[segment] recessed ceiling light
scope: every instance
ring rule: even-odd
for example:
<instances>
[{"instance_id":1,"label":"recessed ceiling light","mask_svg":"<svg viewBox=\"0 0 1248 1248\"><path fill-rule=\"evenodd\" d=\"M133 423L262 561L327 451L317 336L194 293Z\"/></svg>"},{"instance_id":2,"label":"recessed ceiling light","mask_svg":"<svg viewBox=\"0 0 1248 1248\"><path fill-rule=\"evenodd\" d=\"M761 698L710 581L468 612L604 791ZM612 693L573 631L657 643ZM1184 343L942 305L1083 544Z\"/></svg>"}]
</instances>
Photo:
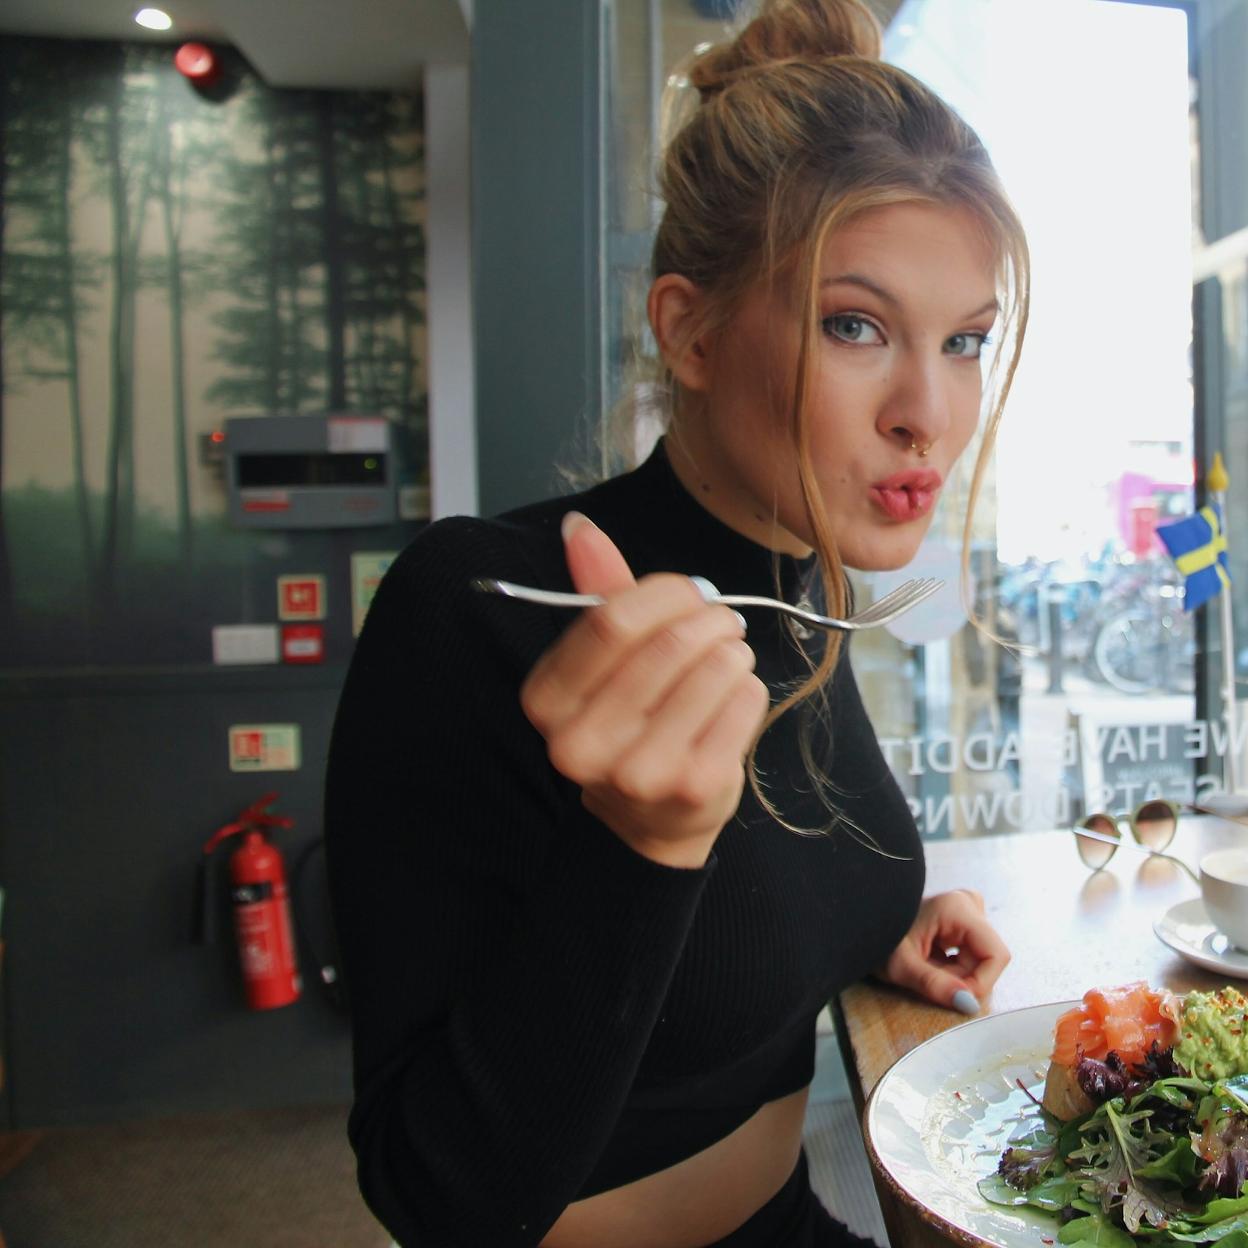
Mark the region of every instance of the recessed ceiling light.
<instances>
[{"instance_id":1,"label":"recessed ceiling light","mask_svg":"<svg viewBox=\"0 0 1248 1248\"><path fill-rule=\"evenodd\" d=\"M134 20L140 25L150 29L162 31L170 29L172 25L172 20L168 14L162 10L155 8L144 8L135 13Z\"/></svg>"}]
</instances>

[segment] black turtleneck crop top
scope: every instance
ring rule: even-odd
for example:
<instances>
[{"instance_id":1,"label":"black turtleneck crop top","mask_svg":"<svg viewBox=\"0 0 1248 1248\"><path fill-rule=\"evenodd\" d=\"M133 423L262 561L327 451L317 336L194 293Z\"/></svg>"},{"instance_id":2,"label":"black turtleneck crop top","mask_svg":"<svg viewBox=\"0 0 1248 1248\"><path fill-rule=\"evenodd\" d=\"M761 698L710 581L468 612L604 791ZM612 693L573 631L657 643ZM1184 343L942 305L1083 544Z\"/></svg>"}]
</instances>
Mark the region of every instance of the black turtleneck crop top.
<instances>
[{"instance_id":1,"label":"black turtleneck crop top","mask_svg":"<svg viewBox=\"0 0 1248 1248\"><path fill-rule=\"evenodd\" d=\"M747 789L703 869L670 869L637 854L583 808L577 787L555 772L518 703L518 687L537 658L570 622L573 613L480 594L469 583L481 575L567 590L559 521L570 508L586 513L616 542L637 576L659 570L701 575L730 593L802 595L814 563L776 556L714 519L675 478L661 444L642 468L575 496L530 506L493 520L452 518L430 525L399 555L376 594L357 645L335 721L327 774L326 831L333 905L353 1014L355 1101L348 1126L363 1196L400 1244L504 1248L536 1245L569 1203L666 1168L722 1139L767 1102L798 1090L813 1077L816 1014L835 993L884 961L917 912L924 876L921 842L907 806L884 762L844 653L829 691L830 713L812 741L834 784L834 806L886 852L876 852L842 826L825 836L800 836L777 824ZM825 827L830 819L801 762L798 711L784 715L762 738L758 758L770 798L796 826ZM749 642L774 700L807 671L790 628L776 612L746 609Z\"/></svg>"}]
</instances>

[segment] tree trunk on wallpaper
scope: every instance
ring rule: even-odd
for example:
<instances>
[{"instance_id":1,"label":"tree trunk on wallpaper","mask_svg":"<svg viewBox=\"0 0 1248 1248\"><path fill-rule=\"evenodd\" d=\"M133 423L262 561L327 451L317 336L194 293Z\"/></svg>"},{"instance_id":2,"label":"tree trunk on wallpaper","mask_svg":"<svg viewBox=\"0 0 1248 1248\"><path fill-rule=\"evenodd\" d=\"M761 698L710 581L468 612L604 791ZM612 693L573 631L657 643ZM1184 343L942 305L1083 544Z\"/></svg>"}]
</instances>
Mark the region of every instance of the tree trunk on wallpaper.
<instances>
[{"instance_id":1,"label":"tree trunk on wallpaper","mask_svg":"<svg viewBox=\"0 0 1248 1248\"><path fill-rule=\"evenodd\" d=\"M351 143L351 137L343 135L344 158L339 164L349 178L353 241L346 305L352 348L347 360L354 400L361 409L373 412L384 410L379 355L382 349L376 307L363 277L370 267L368 260L376 255L375 238L378 230L379 192L359 151L360 143Z\"/></svg>"},{"instance_id":2,"label":"tree trunk on wallpaper","mask_svg":"<svg viewBox=\"0 0 1248 1248\"><path fill-rule=\"evenodd\" d=\"M402 202L395 184L395 160L391 140L387 134L379 146L390 243L397 280L397 304L403 333L398 391L398 417L409 428L414 425L415 409L414 394L416 362L415 329L423 320L416 302L417 293L425 290L423 266L412 262L424 256L424 236L419 223L408 220L402 209ZM393 128L401 131L408 119L394 116L395 105L391 101L390 108ZM409 158L406 163L410 165L423 158L423 144L420 153Z\"/></svg>"},{"instance_id":3,"label":"tree trunk on wallpaper","mask_svg":"<svg viewBox=\"0 0 1248 1248\"><path fill-rule=\"evenodd\" d=\"M86 585L96 583L96 551L86 477L85 452L79 359L78 314L78 284L74 248L72 206L73 146L77 102L67 93L60 97L60 140L58 156L57 214L59 253L62 280L61 307L64 330L65 374L69 411L74 488L81 538Z\"/></svg>"},{"instance_id":4,"label":"tree trunk on wallpaper","mask_svg":"<svg viewBox=\"0 0 1248 1248\"><path fill-rule=\"evenodd\" d=\"M359 180L370 198L368 215L370 242L367 252L370 267L385 273L386 279L379 291L375 284L362 292L362 318L368 329L367 352L374 407L385 411L397 422L402 421L404 411L399 362L407 355L402 341L395 338L395 321L403 322L395 297L402 285L402 262L393 249L393 188L390 164L390 137L386 123L388 110L384 99L380 104L380 122L370 141L360 154ZM381 177L370 177L370 168L380 171Z\"/></svg>"},{"instance_id":5,"label":"tree trunk on wallpaper","mask_svg":"<svg viewBox=\"0 0 1248 1248\"><path fill-rule=\"evenodd\" d=\"M292 115L288 97L269 97L268 103L274 114L274 124L282 156L276 170L275 184L276 195L271 220L273 244L274 317L281 330L284 349L277 359L286 411L300 411L307 396L307 380L320 370L304 349L305 314L303 306L305 260L303 240L305 215L320 212L313 186L305 188L306 141L301 141L299 118ZM296 204L307 201L310 207L298 210Z\"/></svg>"},{"instance_id":6,"label":"tree trunk on wallpaper","mask_svg":"<svg viewBox=\"0 0 1248 1248\"><path fill-rule=\"evenodd\" d=\"M275 235L275 271L278 294L278 314L283 336L281 363L284 411L301 411L311 406L330 407L326 385L326 350L312 339L326 325L323 307L324 280L315 275L326 263L322 233L322 194L317 93L313 92L268 93L264 103L272 122L280 154L275 185L278 193L272 218Z\"/></svg>"},{"instance_id":7,"label":"tree trunk on wallpaper","mask_svg":"<svg viewBox=\"0 0 1248 1248\"><path fill-rule=\"evenodd\" d=\"M0 298L0 634L12 638L14 617L13 584L4 511L3 438L5 381L4 358L4 300ZM7 197L8 135L10 76L6 71L0 78L0 291L4 291L5 263L5 234Z\"/></svg>"},{"instance_id":8,"label":"tree trunk on wallpaper","mask_svg":"<svg viewBox=\"0 0 1248 1248\"><path fill-rule=\"evenodd\" d=\"M138 500L135 427L136 409L136 334L137 296L145 275L140 263L147 211L156 183L161 132L156 97L148 74L126 74L136 60L139 70L150 69L148 53L120 47L104 108L102 156L110 211L111 231L109 334L109 416L103 534L99 560L99 598L106 613L116 608L120 576L137 558L136 519Z\"/></svg>"},{"instance_id":9,"label":"tree trunk on wallpaper","mask_svg":"<svg viewBox=\"0 0 1248 1248\"><path fill-rule=\"evenodd\" d=\"M107 179L111 211L111 288L109 332L109 416L104 533L100 558L100 601L106 613L115 607L120 569L133 553L136 498L134 427L134 372L136 299L138 284L138 259L150 186L154 129L148 115L132 128L147 139L140 155L126 146L128 85L123 66L112 80L112 88L106 105L105 136ZM134 204L130 202L131 185L136 188Z\"/></svg>"},{"instance_id":10,"label":"tree trunk on wallpaper","mask_svg":"<svg viewBox=\"0 0 1248 1248\"><path fill-rule=\"evenodd\" d=\"M127 391L129 376L123 366L126 335L125 317L126 299L125 291L129 278L125 265L128 252L129 228L128 201L122 155L122 117L124 80L118 76L106 107L105 132L109 189L111 200L111 278L109 340L110 381L109 404L109 428L106 453L104 525L100 565L99 596L101 605L106 611L112 606L115 593L121 522L121 497L124 486L124 466L129 432L127 425L131 412L130 397Z\"/></svg>"},{"instance_id":11,"label":"tree trunk on wallpaper","mask_svg":"<svg viewBox=\"0 0 1248 1248\"><path fill-rule=\"evenodd\" d=\"M317 92L315 96L318 125L323 246L325 273L325 306L328 347L326 365L327 392L326 400L329 410L343 410L347 405L345 344L346 319L344 233L338 198L338 179L333 92Z\"/></svg>"},{"instance_id":12,"label":"tree trunk on wallpaper","mask_svg":"<svg viewBox=\"0 0 1248 1248\"><path fill-rule=\"evenodd\" d=\"M181 241L182 191L185 185L186 164L184 154L174 152L172 111L169 93L179 85L168 75L164 75L158 87L158 114L155 130L159 137L157 160L157 193L159 197L165 245L171 364L172 412L174 427L174 473L179 560L184 591L191 573L193 554L193 531L190 507L189 464L190 452L187 421L184 326L184 286ZM178 179L178 194L174 189L175 171Z\"/></svg>"},{"instance_id":13,"label":"tree trunk on wallpaper","mask_svg":"<svg viewBox=\"0 0 1248 1248\"><path fill-rule=\"evenodd\" d=\"M265 303L269 334L269 356L265 363L267 411L275 414L283 408L283 331L281 311L282 286L280 257L281 253L280 227L281 223L282 181L276 154L279 141L275 125L270 122L266 167L268 198L262 209L266 242L264 268L266 282Z\"/></svg>"},{"instance_id":14,"label":"tree trunk on wallpaper","mask_svg":"<svg viewBox=\"0 0 1248 1248\"><path fill-rule=\"evenodd\" d=\"M123 351L119 361L126 379L127 414L124 468L125 484L122 499L119 553L123 562L130 563L136 554L136 515L138 500L135 427L136 413L136 347L137 295L144 281L140 258L149 202L154 190L160 138L151 90L127 81L126 98L132 107L123 117L124 134L134 139L143 138L142 146L134 145L125 160L125 168L133 171L134 199L129 212L130 229L124 266L127 281L125 286ZM123 191L128 194L130 190L123 181Z\"/></svg>"}]
</instances>

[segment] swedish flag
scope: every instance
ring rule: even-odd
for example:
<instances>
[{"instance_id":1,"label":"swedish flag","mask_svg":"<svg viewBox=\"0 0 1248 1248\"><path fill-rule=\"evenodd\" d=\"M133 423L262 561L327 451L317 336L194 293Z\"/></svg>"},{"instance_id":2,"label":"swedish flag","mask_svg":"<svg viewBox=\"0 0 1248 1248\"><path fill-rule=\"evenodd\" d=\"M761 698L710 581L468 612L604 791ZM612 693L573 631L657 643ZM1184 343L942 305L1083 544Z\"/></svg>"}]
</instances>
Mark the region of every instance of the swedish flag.
<instances>
[{"instance_id":1,"label":"swedish flag","mask_svg":"<svg viewBox=\"0 0 1248 1248\"><path fill-rule=\"evenodd\" d=\"M1184 609L1190 612L1230 585L1226 539L1222 526L1221 511L1215 503L1182 520L1157 528L1156 532L1185 578Z\"/></svg>"}]
</instances>

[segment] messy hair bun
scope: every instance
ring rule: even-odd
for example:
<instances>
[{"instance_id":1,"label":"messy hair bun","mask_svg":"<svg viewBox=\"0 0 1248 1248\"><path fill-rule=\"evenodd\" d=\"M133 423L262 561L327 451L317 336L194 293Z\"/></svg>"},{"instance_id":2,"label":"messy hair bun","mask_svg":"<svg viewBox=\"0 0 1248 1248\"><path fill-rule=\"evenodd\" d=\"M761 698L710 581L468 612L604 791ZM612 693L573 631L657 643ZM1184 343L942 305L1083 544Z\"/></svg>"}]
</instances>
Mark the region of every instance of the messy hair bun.
<instances>
[{"instance_id":1,"label":"messy hair bun","mask_svg":"<svg viewBox=\"0 0 1248 1248\"><path fill-rule=\"evenodd\" d=\"M881 49L881 32L878 22L862 0L765 0L756 16L732 42L713 46L690 64L686 77L704 100L722 90L743 74L773 62L795 59L809 61L838 56L857 56L878 60Z\"/></svg>"}]
</instances>

